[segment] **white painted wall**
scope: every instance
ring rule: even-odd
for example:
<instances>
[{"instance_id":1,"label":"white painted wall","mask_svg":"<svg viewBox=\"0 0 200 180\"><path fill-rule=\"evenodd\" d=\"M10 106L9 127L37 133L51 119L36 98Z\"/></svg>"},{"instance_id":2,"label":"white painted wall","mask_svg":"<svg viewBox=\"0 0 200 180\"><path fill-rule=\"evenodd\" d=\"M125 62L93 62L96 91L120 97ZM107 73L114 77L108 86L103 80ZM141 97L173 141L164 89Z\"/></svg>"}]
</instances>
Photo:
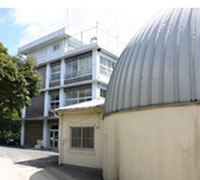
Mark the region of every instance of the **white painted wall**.
<instances>
[{"instance_id":1,"label":"white painted wall","mask_svg":"<svg viewBox=\"0 0 200 180\"><path fill-rule=\"evenodd\" d=\"M76 111L75 113L70 114L63 114L60 127L61 128L60 145L60 162L63 164L68 164L81 166L94 168L98 168L102 169L102 145L103 147L102 140L102 132L103 128L102 123L103 121L101 120L102 116L102 113L93 111L81 112ZM94 127L95 135L94 134L95 139L94 144L94 150L83 150L71 149L70 146L70 127Z\"/></svg>"},{"instance_id":2,"label":"white painted wall","mask_svg":"<svg viewBox=\"0 0 200 180\"><path fill-rule=\"evenodd\" d=\"M33 51L28 54L28 55L32 55L36 57L37 59L37 63L39 64L47 62L60 57L63 56L66 50L66 45L67 41L64 39L57 41L53 43L51 43L43 47ZM60 45L60 49L55 51L53 50L53 46L55 45L58 44Z\"/></svg>"},{"instance_id":3,"label":"white painted wall","mask_svg":"<svg viewBox=\"0 0 200 180\"><path fill-rule=\"evenodd\" d=\"M47 60L49 61L54 59L59 58L59 57L64 55L65 46L65 42L64 39L59 41L58 41L52 44L49 44L48 47ZM58 44L60 45L60 49L59 49L55 51L53 50L53 46L55 45Z\"/></svg>"},{"instance_id":4,"label":"white painted wall","mask_svg":"<svg viewBox=\"0 0 200 180\"><path fill-rule=\"evenodd\" d=\"M99 65L98 72L98 80L106 84L108 84L110 79L110 77L106 77L106 76L100 73L100 57L103 57L116 64L117 62L117 60L109 56L102 52L99 52L98 57L99 58L99 62L98 67Z\"/></svg>"}]
</instances>

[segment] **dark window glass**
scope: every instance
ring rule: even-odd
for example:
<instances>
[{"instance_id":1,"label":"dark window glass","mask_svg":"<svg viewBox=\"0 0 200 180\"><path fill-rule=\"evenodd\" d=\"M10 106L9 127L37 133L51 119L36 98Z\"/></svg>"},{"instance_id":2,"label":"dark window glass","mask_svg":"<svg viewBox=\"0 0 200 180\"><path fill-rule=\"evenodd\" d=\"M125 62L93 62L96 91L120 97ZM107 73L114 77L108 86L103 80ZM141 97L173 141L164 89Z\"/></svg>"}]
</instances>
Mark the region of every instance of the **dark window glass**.
<instances>
[{"instance_id":1,"label":"dark window glass","mask_svg":"<svg viewBox=\"0 0 200 180\"><path fill-rule=\"evenodd\" d=\"M74 148L92 149L94 148L94 128L92 127L75 127L71 128L71 147Z\"/></svg>"},{"instance_id":2,"label":"dark window glass","mask_svg":"<svg viewBox=\"0 0 200 180\"><path fill-rule=\"evenodd\" d=\"M81 148L81 128L71 128L71 147L77 148Z\"/></svg>"}]
</instances>

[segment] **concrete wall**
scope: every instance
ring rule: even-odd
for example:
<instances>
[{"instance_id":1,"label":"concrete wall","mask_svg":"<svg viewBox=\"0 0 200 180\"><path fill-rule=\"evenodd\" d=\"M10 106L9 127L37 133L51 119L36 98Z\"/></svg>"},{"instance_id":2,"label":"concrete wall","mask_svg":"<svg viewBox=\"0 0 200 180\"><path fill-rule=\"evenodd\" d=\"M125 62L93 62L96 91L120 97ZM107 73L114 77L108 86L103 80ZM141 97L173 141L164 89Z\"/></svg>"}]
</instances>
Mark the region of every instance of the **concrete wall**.
<instances>
[{"instance_id":1,"label":"concrete wall","mask_svg":"<svg viewBox=\"0 0 200 180\"><path fill-rule=\"evenodd\" d=\"M196 180L200 179L200 106L196 105L189 105L187 106L165 107L145 110L121 112L109 116L104 119L104 145L103 174L105 179L114 179L131 180L131 179L144 180Z\"/></svg>"},{"instance_id":2,"label":"concrete wall","mask_svg":"<svg viewBox=\"0 0 200 180\"><path fill-rule=\"evenodd\" d=\"M89 111L83 112L77 111L74 113L69 113L62 116L61 124L60 129L61 127L60 138L60 160L62 164L68 164L81 166L94 168L98 168L102 169L102 127L102 112ZM79 150L70 148L70 127L94 127L94 150Z\"/></svg>"}]
</instances>

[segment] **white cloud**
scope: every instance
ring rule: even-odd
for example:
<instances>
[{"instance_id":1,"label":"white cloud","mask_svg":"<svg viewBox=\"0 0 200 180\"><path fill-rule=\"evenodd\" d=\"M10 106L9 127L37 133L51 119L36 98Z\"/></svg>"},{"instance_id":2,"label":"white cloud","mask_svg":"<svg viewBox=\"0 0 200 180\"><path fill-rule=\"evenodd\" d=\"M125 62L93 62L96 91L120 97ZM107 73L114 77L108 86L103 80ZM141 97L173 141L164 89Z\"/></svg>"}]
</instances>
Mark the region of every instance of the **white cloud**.
<instances>
[{"instance_id":1,"label":"white cloud","mask_svg":"<svg viewBox=\"0 0 200 180\"><path fill-rule=\"evenodd\" d=\"M15 19L15 25L21 25L25 27L22 39L21 37L20 45L23 45L42 36L54 31L65 26L69 23L70 29L71 28L77 32L81 32L81 29L85 29L96 25L97 20L100 26L111 34L118 35L120 40L126 43L130 40L137 30L152 16L160 10L160 8L143 8L136 7L129 9L69 9L67 14L67 9L62 8L40 9L29 9L25 8L21 9L15 9L12 11L12 15ZM69 21L67 23L67 16Z\"/></svg>"}]
</instances>

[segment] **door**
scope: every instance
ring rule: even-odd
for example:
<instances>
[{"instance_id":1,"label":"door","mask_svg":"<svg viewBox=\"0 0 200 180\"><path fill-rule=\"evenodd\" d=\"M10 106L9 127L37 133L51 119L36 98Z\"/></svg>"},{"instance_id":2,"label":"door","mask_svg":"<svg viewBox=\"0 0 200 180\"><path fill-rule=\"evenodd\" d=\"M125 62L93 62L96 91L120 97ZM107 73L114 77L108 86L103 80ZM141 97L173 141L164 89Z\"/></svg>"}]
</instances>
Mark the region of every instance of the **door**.
<instances>
[{"instance_id":1,"label":"door","mask_svg":"<svg viewBox=\"0 0 200 180\"><path fill-rule=\"evenodd\" d=\"M58 133L58 124L53 124L55 125L51 125L50 130L50 139L49 137L50 143L49 142L50 148L57 149L58 147L58 137L59 139L58 135L59 131Z\"/></svg>"}]
</instances>

